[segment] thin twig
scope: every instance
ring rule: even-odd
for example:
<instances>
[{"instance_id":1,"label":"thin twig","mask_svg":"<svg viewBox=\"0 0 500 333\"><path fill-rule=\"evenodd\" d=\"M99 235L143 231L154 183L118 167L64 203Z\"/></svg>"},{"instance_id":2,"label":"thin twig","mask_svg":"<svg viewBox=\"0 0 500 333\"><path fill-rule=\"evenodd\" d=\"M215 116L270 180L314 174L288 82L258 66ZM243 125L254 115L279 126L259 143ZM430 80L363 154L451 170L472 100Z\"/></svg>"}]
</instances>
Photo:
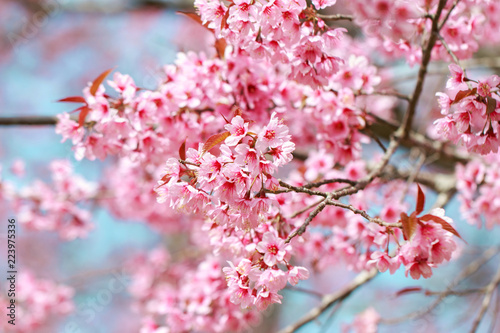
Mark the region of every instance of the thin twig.
<instances>
[{"instance_id":1,"label":"thin twig","mask_svg":"<svg viewBox=\"0 0 500 333\"><path fill-rule=\"evenodd\" d=\"M410 185L413 184L425 161L426 157L424 153L420 152L419 157L416 164L414 169L411 172L406 183L406 185L401 196L401 202L403 202L405 197L408 193Z\"/></svg>"},{"instance_id":2,"label":"thin twig","mask_svg":"<svg viewBox=\"0 0 500 333\"><path fill-rule=\"evenodd\" d=\"M449 295L448 293L460 283L468 277L476 272L493 257L500 252L500 247L492 247L487 250L477 259L471 262L447 287L445 292L440 295L426 308L422 310L411 313L404 316L390 319L383 319L382 321L386 324L395 324L420 317L430 312L435 308Z\"/></svg>"},{"instance_id":3,"label":"thin twig","mask_svg":"<svg viewBox=\"0 0 500 333\"><path fill-rule=\"evenodd\" d=\"M441 30L444 26L449 18L452 12L455 8L460 0L456 0L453 4L448 12L439 26L438 31L442 31Z\"/></svg>"},{"instance_id":4,"label":"thin twig","mask_svg":"<svg viewBox=\"0 0 500 333\"><path fill-rule=\"evenodd\" d=\"M406 101L410 101L411 97L411 96L394 91L374 91L376 92L367 93L361 92L356 95L361 96L371 96L375 95L384 96L397 97L395 98L401 99Z\"/></svg>"},{"instance_id":5,"label":"thin twig","mask_svg":"<svg viewBox=\"0 0 500 333\"><path fill-rule=\"evenodd\" d=\"M317 298L322 298L324 295L314 290L307 289L299 287L293 286L287 286L284 288L292 291L296 291L313 296Z\"/></svg>"},{"instance_id":6,"label":"thin twig","mask_svg":"<svg viewBox=\"0 0 500 333\"><path fill-rule=\"evenodd\" d=\"M450 48L449 46L444 39L439 33L436 33L443 46L451 57L452 57L453 61L461 67L460 62L458 58L455 54Z\"/></svg>"},{"instance_id":7,"label":"thin twig","mask_svg":"<svg viewBox=\"0 0 500 333\"><path fill-rule=\"evenodd\" d=\"M324 199L320 199L320 200L292 214L289 218L292 219L298 216L321 203Z\"/></svg>"},{"instance_id":8,"label":"thin twig","mask_svg":"<svg viewBox=\"0 0 500 333\"><path fill-rule=\"evenodd\" d=\"M437 39L437 34L439 31L439 18L446 4L447 0L440 0L435 14L432 19L432 25L429 37L422 52L422 63L419 69L416 84L403 121L403 126L398 129L400 136L406 138L408 135L411 127L418 102L422 93L425 79L429 63L431 59L431 55Z\"/></svg>"},{"instance_id":9,"label":"thin twig","mask_svg":"<svg viewBox=\"0 0 500 333\"><path fill-rule=\"evenodd\" d=\"M343 300L353 293L356 289L368 282L377 275L378 271L377 269L371 269L373 270L363 272L356 276L352 282L347 286L339 291L324 296L321 301L320 305L312 309L302 318L298 321L279 331L279 333L291 333L296 331L303 326L308 323L314 320L322 314L328 308L335 303Z\"/></svg>"},{"instance_id":10,"label":"thin twig","mask_svg":"<svg viewBox=\"0 0 500 333\"><path fill-rule=\"evenodd\" d=\"M323 185L334 183L344 183L352 185L354 185L358 182L353 180L342 178L334 178L332 179L325 179L321 181L313 183L311 183L301 186L304 188L310 189L311 188L319 187Z\"/></svg>"},{"instance_id":11,"label":"thin twig","mask_svg":"<svg viewBox=\"0 0 500 333\"><path fill-rule=\"evenodd\" d=\"M321 14L317 13L316 16L321 19L327 21L335 21L342 20L353 21L353 16L349 15L340 14L330 15Z\"/></svg>"},{"instance_id":12,"label":"thin twig","mask_svg":"<svg viewBox=\"0 0 500 333\"><path fill-rule=\"evenodd\" d=\"M481 306L480 310L478 314L474 320L470 331L472 333L476 332L477 329L489 306L494 291L498 286L500 283L500 265L494 277L491 282L490 282L486 288L485 294Z\"/></svg>"},{"instance_id":13,"label":"thin twig","mask_svg":"<svg viewBox=\"0 0 500 333\"><path fill-rule=\"evenodd\" d=\"M384 221L379 218L374 218L369 216L365 211L358 209L351 205L346 204L335 201L330 201L326 204L343 208L351 211L356 214L360 215L364 218L370 222L378 224L381 226L383 226L391 228L398 228L402 227L402 223L389 223Z\"/></svg>"},{"instance_id":14,"label":"thin twig","mask_svg":"<svg viewBox=\"0 0 500 333\"><path fill-rule=\"evenodd\" d=\"M279 181L280 186L287 188L288 190L300 193L308 193L306 194L321 196L326 198L327 197L327 193L324 192L311 190L305 187L299 187L288 184L280 180ZM274 191L269 191L270 193L274 193Z\"/></svg>"},{"instance_id":15,"label":"thin twig","mask_svg":"<svg viewBox=\"0 0 500 333\"><path fill-rule=\"evenodd\" d=\"M321 201L318 205L314 211L312 211L301 226L293 231L287 238L285 242L285 243L289 243L295 236L299 236L303 234L306 230L307 227L314 218L325 208L327 203L331 198L331 194L328 194L326 198Z\"/></svg>"}]
</instances>

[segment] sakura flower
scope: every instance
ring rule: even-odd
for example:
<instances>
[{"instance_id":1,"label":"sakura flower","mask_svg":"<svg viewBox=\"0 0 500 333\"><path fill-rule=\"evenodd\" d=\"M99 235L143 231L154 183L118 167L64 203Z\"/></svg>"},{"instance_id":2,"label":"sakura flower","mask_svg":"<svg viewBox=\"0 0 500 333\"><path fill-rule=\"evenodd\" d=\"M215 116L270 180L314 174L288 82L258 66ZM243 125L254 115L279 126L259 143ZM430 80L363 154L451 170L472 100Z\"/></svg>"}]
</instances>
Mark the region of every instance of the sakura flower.
<instances>
[{"instance_id":1,"label":"sakura flower","mask_svg":"<svg viewBox=\"0 0 500 333\"><path fill-rule=\"evenodd\" d=\"M272 232L266 232L263 237L262 241L257 244L256 250L263 254L264 254L264 260L265 264L269 266L273 266L284 259L289 247L284 240L278 237Z\"/></svg>"},{"instance_id":2,"label":"sakura flower","mask_svg":"<svg viewBox=\"0 0 500 333\"><path fill-rule=\"evenodd\" d=\"M349 325L343 326L343 331L344 333L352 330L356 333L376 333L378 324L381 318L377 311L371 307L361 313L357 315L354 321Z\"/></svg>"},{"instance_id":3,"label":"sakura flower","mask_svg":"<svg viewBox=\"0 0 500 333\"><path fill-rule=\"evenodd\" d=\"M288 271L288 281L291 285L295 286L294 285L298 284L299 280L304 280L308 278L309 278L309 272L306 268L298 266L294 266L291 270Z\"/></svg>"},{"instance_id":4,"label":"sakura flower","mask_svg":"<svg viewBox=\"0 0 500 333\"><path fill-rule=\"evenodd\" d=\"M229 124L225 125L226 130L230 131L231 136L227 137L225 141L226 145L231 146L236 146L241 139L246 136L246 135L248 131L248 123L245 123L245 122L241 116L236 116L231 120L231 124Z\"/></svg>"},{"instance_id":5,"label":"sakura flower","mask_svg":"<svg viewBox=\"0 0 500 333\"><path fill-rule=\"evenodd\" d=\"M465 75L463 70L459 65L455 64L450 64L448 67L452 75L450 79L447 81L446 88L449 89L459 89L465 86Z\"/></svg>"},{"instance_id":6,"label":"sakura flower","mask_svg":"<svg viewBox=\"0 0 500 333\"><path fill-rule=\"evenodd\" d=\"M478 83L478 89L477 91L480 96L486 97L491 95L491 89L495 88L496 87L500 84L500 77L496 75L491 75L493 76L489 76L486 80L479 80Z\"/></svg>"},{"instance_id":7,"label":"sakura flower","mask_svg":"<svg viewBox=\"0 0 500 333\"><path fill-rule=\"evenodd\" d=\"M259 133L258 139L256 145L257 150L261 152L265 152L267 148L274 148L289 140L288 129L283 123L283 121L278 120L276 117L276 111L272 115L268 125L263 128Z\"/></svg>"}]
</instances>

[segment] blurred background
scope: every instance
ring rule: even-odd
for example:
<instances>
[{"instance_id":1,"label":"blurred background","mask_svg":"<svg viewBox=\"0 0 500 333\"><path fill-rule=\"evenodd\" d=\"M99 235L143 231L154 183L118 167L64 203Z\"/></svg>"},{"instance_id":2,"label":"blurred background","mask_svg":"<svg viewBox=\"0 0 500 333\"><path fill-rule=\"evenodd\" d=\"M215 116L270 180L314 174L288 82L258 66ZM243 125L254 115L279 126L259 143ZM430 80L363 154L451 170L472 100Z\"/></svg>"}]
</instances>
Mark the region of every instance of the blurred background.
<instances>
[{"instance_id":1,"label":"blurred background","mask_svg":"<svg viewBox=\"0 0 500 333\"><path fill-rule=\"evenodd\" d=\"M79 95L86 84L108 68L132 75L138 86L155 89L163 65L174 61L176 52L187 50L203 51L211 44L206 32L175 12L193 10L191 1L63 0L0 0L0 116L53 116L73 108L56 102L60 98ZM105 306L94 306L95 298L104 297L111 281L118 279L126 286L129 282L121 270L123 263L135 255L157 247L166 239L139 221L117 221L104 210L97 208L94 215L95 228L87 238L65 243L55 234L18 230L17 253L20 267L29 268L37 277L51 279L75 288L76 312L61 321L56 321L43 332L137 332L142 319L133 311L127 291L113 292ZM47 180L50 176L48 162L55 159L70 159L76 171L90 181L99 179L104 162L75 161L70 142L60 143L61 137L54 133L54 126L2 126L0 130L0 149L1 177L21 187L37 179ZM383 315L404 314L427 306L431 299L422 295L394 296L397 290L422 284L404 277L404 271L398 271L395 275L383 274L355 293L331 317L327 311L318 321L304 327L300 332L340 332L343 323L351 322L356 314L372 306ZM481 298L448 297L431 315L391 326L381 326L381 332L438 332L447 327L454 332L461 332L465 313L480 306ZM452 217L459 222L458 230L471 245L460 261L437 270L432 278L424 283L425 288L442 291L464 264L476 255L478 248L498 244L498 232L479 231L461 221L456 200L447 207ZM271 332L299 318L318 302L318 298L299 291L287 290L284 294L284 306L264 314L265 325L255 332ZM324 293L331 292L347 284L354 275L339 265L304 283L302 287ZM491 279L492 270L488 267L471 281L470 285L483 285ZM21 159L27 168L23 177L14 176L10 168ZM5 232L9 208L2 205L0 213L0 233ZM481 327L494 330L493 319ZM5 254L2 249L0 256L4 268ZM429 208L434 198L428 197Z\"/></svg>"}]
</instances>

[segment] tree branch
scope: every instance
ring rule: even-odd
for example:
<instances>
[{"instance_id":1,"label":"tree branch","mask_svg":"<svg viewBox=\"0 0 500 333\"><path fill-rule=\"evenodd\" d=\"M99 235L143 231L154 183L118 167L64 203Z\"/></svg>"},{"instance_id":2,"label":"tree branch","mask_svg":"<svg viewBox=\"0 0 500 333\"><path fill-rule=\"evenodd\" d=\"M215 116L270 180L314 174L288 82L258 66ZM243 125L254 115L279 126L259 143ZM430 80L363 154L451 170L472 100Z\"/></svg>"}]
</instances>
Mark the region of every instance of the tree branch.
<instances>
[{"instance_id":1,"label":"tree branch","mask_svg":"<svg viewBox=\"0 0 500 333\"><path fill-rule=\"evenodd\" d=\"M490 282L486 288L485 293L481 307L481 308L478 314L474 320L473 323L472 327L470 331L472 333L476 332L477 329L489 306L494 291L498 286L500 283L500 265L494 277L491 282Z\"/></svg>"},{"instance_id":2,"label":"tree branch","mask_svg":"<svg viewBox=\"0 0 500 333\"><path fill-rule=\"evenodd\" d=\"M45 116L18 116L16 117L0 117L0 126L30 126L51 125L56 125L58 120L57 117Z\"/></svg>"},{"instance_id":3,"label":"tree branch","mask_svg":"<svg viewBox=\"0 0 500 333\"><path fill-rule=\"evenodd\" d=\"M302 318L298 321L279 331L279 333L291 333L296 331L303 326L308 323L314 320L322 314L326 310L332 305L337 302L343 300L353 293L356 289L368 282L377 275L378 271L376 268L369 271L365 271L356 276L354 280L349 285L338 291L324 296L319 306L316 307L311 310Z\"/></svg>"},{"instance_id":4,"label":"tree branch","mask_svg":"<svg viewBox=\"0 0 500 333\"><path fill-rule=\"evenodd\" d=\"M327 21L335 21L342 20L353 21L353 16L349 15L338 14L334 15L329 15L321 14L317 13L316 16L321 19Z\"/></svg>"}]
</instances>

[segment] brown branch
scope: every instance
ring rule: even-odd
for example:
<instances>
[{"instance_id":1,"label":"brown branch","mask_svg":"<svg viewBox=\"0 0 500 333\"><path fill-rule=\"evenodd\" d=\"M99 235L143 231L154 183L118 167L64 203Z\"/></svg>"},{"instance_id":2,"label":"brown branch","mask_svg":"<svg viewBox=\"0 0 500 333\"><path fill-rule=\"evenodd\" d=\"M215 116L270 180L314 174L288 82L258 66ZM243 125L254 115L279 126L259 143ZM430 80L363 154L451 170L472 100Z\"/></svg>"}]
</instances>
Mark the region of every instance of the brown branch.
<instances>
[{"instance_id":1,"label":"brown branch","mask_svg":"<svg viewBox=\"0 0 500 333\"><path fill-rule=\"evenodd\" d=\"M494 277L491 281L486 288L485 293L482 304L481 303L481 308L478 314L474 320L470 332L472 333L476 332L482 319L484 316L490 304L493 293L500 283L500 265Z\"/></svg>"},{"instance_id":2,"label":"brown branch","mask_svg":"<svg viewBox=\"0 0 500 333\"><path fill-rule=\"evenodd\" d=\"M440 0L435 14L432 18L432 27L426 44L423 50L422 61L417 77L417 81L406 112L403 122L403 126L395 133L404 138L408 137L409 132L411 129L414 116L421 95L423 90L423 87L429 63L431 59L431 54L437 40L437 35L439 32L439 19L447 1L445 0Z\"/></svg>"},{"instance_id":3,"label":"brown branch","mask_svg":"<svg viewBox=\"0 0 500 333\"><path fill-rule=\"evenodd\" d=\"M386 96L393 97L407 101L410 101L411 97L405 94L400 93L395 91L377 91L369 93L360 92L356 95L359 96L374 96L372 95L381 96Z\"/></svg>"},{"instance_id":4,"label":"brown branch","mask_svg":"<svg viewBox=\"0 0 500 333\"><path fill-rule=\"evenodd\" d=\"M321 200L314 202L316 203L311 204L308 206L292 214L289 218L292 219L298 216L321 203L324 199L319 199Z\"/></svg>"},{"instance_id":5,"label":"brown branch","mask_svg":"<svg viewBox=\"0 0 500 333\"><path fill-rule=\"evenodd\" d=\"M379 218L374 218L369 216L365 211L355 208L354 206L334 201L330 201L326 204L343 208L351 211L356 214L360 215L364 218L370 222L378 224L382 226L393 228L399 228L403 225L400 223L389 223L384 221Z\"/></svg>"},{"instance_id":6,"label":"brown branch","mask_svg":"<svg viewBox=\"0 0 500 333\"><path fill-rule=\"evenodd\" d=\"M438 32L437 35L437 36L443 46L456 64L458 64L461 68L460 62L456 55L455 54L450 48L449 46L444 39Z\"/></svg>"},{"instance_id":7,"label":"brown branch","mask_svg":"<svg viewBox=\"0 0 500 333\"><path fill-rule=\"evenodd\" d=\"M404 316L396 318L388 319L384 319L383 322L385 324L395 324L409 320L412 320L422 316L430 312L435 308L448 296L448 292L450 291L460 283L468 277L476 272L492 258L500 252L500 247L492 247L487 250L477 259L471 262L447 287L445 292L444 292L426 308L422 310L414 312Z\"/></svg>"},{"instance_id":8,"label":"brown branch","mask_svg":"<svg viewBox=\"0 0 500 333\"><path fill-rule=\"evenodd\" d=\"M345 20L349 21L353 21L353 16L349 15L338 14L334 15L332 15L318 14L320 13L316 14L317 17L323 19L321 20L330 21Z\"/></svg>"},{"instance_id":9,"label":"brown branch","mask_svg":"<svg viewBox=\"0 0 500 333\"><path fill-rule=\"evenodd\" d=\"M439 164L444 164L444 162L449 161L454 166L456 162L462 163L466 163L470 161L470 157L466 154L458 152L454 147L444 142L434 140L424 135L414 131L410 131L408 137L401 139L401 145L411 148L418 147L424 150L428 155L433 154L438 154L439 158L436 162ZM397 131L398 125L390 121L381 118L371 113L366 113L376 121L368 127L375 134L382 138L389 139L392 134Z\"/></svg>"},{"instance_id":10,"label":"brown branch","mask_svg":"<svg viewBox=\"0 0 500 333\"><path fill-rule=\"evenodd\" d=\"M310 223L326 206L328 202L331 198L331 194L328 194L327 197L320 202L314 211L312 211L301 226L293 231L287 238L284 243L289 243L294 237L302 235L306 230L307 227Z\"/></svg>"},{"instance_id":11,"label":"brown branch","mask_svg":"<svg viewBox=\"0 0 500 333\"><path fill-rule=\"evenodd\" d=\"M356 276L353 281L349 285L338 291L324 296L320 304L316 307L312 309L302 318L298 321L279 331L279 333L291 333L296 331L303 326L308 323L314 320L318 317L332 305L335 303L343 300L353 293L358 288L368 282L377 275L378 271L377 269L371 269L373 270L363 272Z\"/></svg>"},{"instance_id":12,"label":"brown branch","mask_svg":"<svg viewBox=\"0 0 500 333\"><path fill-rule=\"evenodd\" d=\"M57 117L45 116L15 116L13 117L0 117L0 126L31 126L52 125L56 125L58 120Z\"/></svg>"},{"instance_id":13,"label":"brown branch","mask_svg":"<svg viewBox=\"0 0 500 333\"><path fill-rule=\"evenodd\" d=\"M298 187L294 186L286 183L280 180L279 181L280 186L284 187L288 189L288 191L272 191L268 190L267 192L272 193L284 193L293 191L294 192L301 193L305 193L310 195L314 195L321 196L327 198L328 194L324 192L311 190L305 187L306 186Z\"/></svg>"},{"instance_id":14,"label":"brown branch","mask_svg":"<svg viewBox=\"0 0 500 333\"><path fill-rule=\"evenodd\" d=\"M355 185L357 182L353 180L341 178L335 178L331 179L325 179L318 182L310 183L303 186L301 187L309 189L322 186L323 185L334 183L344 183L352 185Z\"/></svg>"}]
</instances>

